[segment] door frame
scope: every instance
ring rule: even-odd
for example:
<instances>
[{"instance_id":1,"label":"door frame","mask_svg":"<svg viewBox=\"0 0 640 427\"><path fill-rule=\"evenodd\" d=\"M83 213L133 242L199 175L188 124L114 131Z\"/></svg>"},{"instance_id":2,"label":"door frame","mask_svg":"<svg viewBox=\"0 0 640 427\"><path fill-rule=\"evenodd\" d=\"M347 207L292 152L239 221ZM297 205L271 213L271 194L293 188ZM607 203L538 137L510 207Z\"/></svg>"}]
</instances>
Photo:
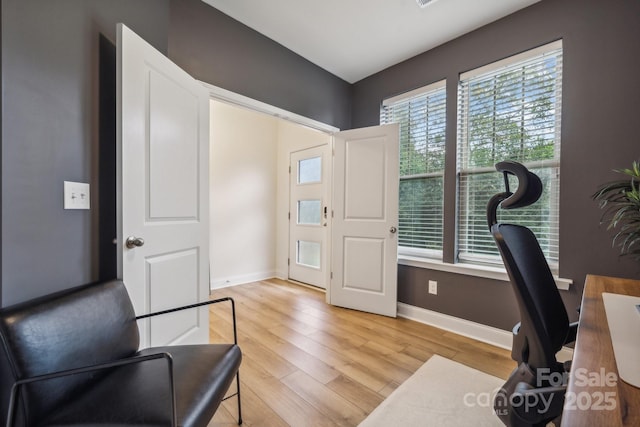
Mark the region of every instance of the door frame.
<instances>
[{"instance_id":1,"label":"door frame","mask_svg":"<svg viewBox=\"0 0 640 427\"><path fill-rule=\"evenodd\" d=\"M304 126L324 132L330 135L341 130L339 128L308 118L248 97L213 85L206 82L200 81L201 84L209 91L210 99L212 99L245 108L279 118Z\"/></svg>"},{"instance_id":2,"label":"door frame","mask_svg":"<svg viewBox=\"0 0 640 427\"><path fill-rule=\"evenodd\" d=\"M199 81L209 92L210 99L217 101L226 103L253 111L262 113L288 121L295 124L314 129L326 134L330 139L329 145L330 157L330 167L331 175L333 172L333 135L341 130L336 127L271 105L251 98L222 88L203 81ZM330 302L329 278L326 282L326 303ZM287 277L278 277L284 280L288 280L288 265L285 271ZM286 241L289 242L289 229L287 225L286 237ZM331 228L331 218L329 217L328 228ZM290 200L289 188L286 200ZM286 155L290 158L291 151ZM288 243L287 245L287 255L289 252ZM331 250L329 241L328 250Z\"/></svg>"},{"instance_id":3,"label":"door frame","mask_svg":"<svg viewBox=\"0 0 640 427\"><path fill-rule=\"evenodd\" d=\"M335 157L335 136L340 130L339 128L293 113L227 90L201 81L200 83L209 90L210 99L223 102L286 120L296 124L304 126L321 131L329 136L330 174L330 185L333 186L333 181ZM327 272L325 295L325 300L327 304L331 304L331 283L332 279L331 275L332 263L331 254L333 250L332 245L332 229L334 194L329 190L331 194L328 201L330 213L327 218L328 235L326 249L329 255L328 261L329 265ZM290 227L288 224L286 237L287 245L287 259L291 250ZM290 211L289 206L291 198L291 191L288 184L287 199L287 212ZM287 278L281 277L285 280L289 280L289 267L287 264L286 274ZM289 160L292 153L301 150L294 150L287 153Z\"/></svg>"}]
</instances>

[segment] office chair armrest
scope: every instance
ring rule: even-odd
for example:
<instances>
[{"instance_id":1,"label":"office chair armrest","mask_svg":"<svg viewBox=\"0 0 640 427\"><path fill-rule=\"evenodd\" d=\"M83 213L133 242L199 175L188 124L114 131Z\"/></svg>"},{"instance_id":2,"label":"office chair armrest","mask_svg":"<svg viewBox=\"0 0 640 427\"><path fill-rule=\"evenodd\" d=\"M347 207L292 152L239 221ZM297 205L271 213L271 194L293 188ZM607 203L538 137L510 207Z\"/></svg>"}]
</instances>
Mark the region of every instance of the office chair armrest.
<instances>
[{"instance_id":1,"label":"office chair armrest","mask_svg":"<svg viewBox=\"0 0 640 427\"><path fill-rule=\"evenodd\" d=\"M163 352L146 355L130 357L109 362L107 362L59 371L49 373L21 379L13 383L11 390L9 404L9 412L7 416L6 427L12 427L16 406L18 393L21 386L37 382L73 375L91 372L99 370L115 368L136 363L140 363L152 360L163 359L167 361L169 377L169 386L171 395L172 407L172 426L177 425L175 402L175 394L173 376L173 360L170 354Z\"/></svg>"},{"instance_id":2,"label":"office chair armrest","mask_svg":"<svg viewBox=\"0 0 640 427\"><path fill-rule=\"evenodd\" d=\"M577 334L578 324L578 322L574 322L569 324L569 328L567 336L565 342L565 344L569 344L575 342Z\"/></svg>"},{"instance_id":3,"label":"office chair armrest","mask_svg":"<svg viewBox=\"0 0 640 427\"><path fill-rule=\"evenodd\" d=\"M141 315L136 317L136 320L138 320L160 315L188 309L200 307L219 303L228 301L231 303L232 315L232 324L233 328L234 344L238 345L236 324L235 301L230 297L224 297L218 299L202 302L184 306L169 309L151 313Z\"/></svg>"}]
</instances>

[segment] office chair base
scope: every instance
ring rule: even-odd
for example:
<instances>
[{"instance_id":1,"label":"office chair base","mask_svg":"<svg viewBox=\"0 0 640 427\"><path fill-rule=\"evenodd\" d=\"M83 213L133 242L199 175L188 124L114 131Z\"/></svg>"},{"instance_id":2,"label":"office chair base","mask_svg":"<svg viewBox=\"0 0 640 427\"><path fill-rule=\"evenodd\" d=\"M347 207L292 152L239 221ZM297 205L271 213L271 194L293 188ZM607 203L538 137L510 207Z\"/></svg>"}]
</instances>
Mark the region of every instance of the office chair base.
<instances>
[{"instance_id":1,"label":"office chair base","mask_svg":"<svg viewBox=\"0 0 640 427\"><path fill-rule=\"evenodd\" d=\"M512 373L507 381L497 393L494 402L494 409L496 414L505 425L511 427L545 427L548 423L560 419L564 403L564 396L566 392L566 386L544 386L541 382L541 377L529 366L525 363L521 363ZM550 373L545 370L543 377Z\"/></svg>"}]
</instances>

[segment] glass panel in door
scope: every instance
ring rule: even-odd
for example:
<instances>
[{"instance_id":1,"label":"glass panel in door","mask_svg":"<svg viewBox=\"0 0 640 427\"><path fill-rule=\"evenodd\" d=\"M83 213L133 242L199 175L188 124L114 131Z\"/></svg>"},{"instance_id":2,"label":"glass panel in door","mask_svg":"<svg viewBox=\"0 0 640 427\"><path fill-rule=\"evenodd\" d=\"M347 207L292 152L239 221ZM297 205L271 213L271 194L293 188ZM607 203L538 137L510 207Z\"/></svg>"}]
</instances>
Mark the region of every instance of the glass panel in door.
<instances>
[{"instance_id":1,"label":"glass panel in door","mask_svg":"<svg viewBox=\"0 0 640 427\"><path fill-rule=\"evenodd\" d=\"M313 157L311 158L303 159L298 162L298 183L301 184L316 183L320 183L322 179L322 161L321 157Z\"/></svg>"},{"instance_id":2,"label":"glass panel in door","mask_svg":"<svg viewBox=\"0 0 640 427\"><path fill-rule=\"evenodd\" d=\"M296 262L300 265L317 269L321 268L320 267L321 255L321 244L317 242L312 242L300 240L297 245L297 258Z\"/></svg>"},{"instance_id":3,"label":"glass panel in door","mask_svg":"<svg viewBox=\"0 0 640 427\"><path fill-rule=\"evenodd\" d=\"M321 200L298 200L298 208L297 223L299 224L320 226L322 217L322 204Z\"/></svg>"}]
</instances>

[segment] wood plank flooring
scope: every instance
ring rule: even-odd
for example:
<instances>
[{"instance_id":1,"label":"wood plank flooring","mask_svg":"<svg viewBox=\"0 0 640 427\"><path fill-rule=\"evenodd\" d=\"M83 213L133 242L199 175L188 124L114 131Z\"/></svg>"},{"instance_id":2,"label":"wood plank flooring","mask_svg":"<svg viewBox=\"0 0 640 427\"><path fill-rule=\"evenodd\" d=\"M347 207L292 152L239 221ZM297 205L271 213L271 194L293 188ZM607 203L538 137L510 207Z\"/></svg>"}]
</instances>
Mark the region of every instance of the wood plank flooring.
<instances>
[{"instance_id":1,"label":"wood plank flooring","mask_svg":"<svg viewBox=\"0 0 640 427\"><path fill-rule=\"evenodd\" d=\"M239 344L244 354L240 371L244 426L356 426L397 387L435 353L498 377L506 378L515 366L508 351L426 325L402 318L395 319L334 307L325 303L325 294L316 290L276 279L216 290L212 298L231 296L235 299ZM218 304L211 307L211 342L232 342L232 331L229 304ZM209 427L229 427L237 424L236 398L224 401Z\"/></svg>"}]
</instances>

